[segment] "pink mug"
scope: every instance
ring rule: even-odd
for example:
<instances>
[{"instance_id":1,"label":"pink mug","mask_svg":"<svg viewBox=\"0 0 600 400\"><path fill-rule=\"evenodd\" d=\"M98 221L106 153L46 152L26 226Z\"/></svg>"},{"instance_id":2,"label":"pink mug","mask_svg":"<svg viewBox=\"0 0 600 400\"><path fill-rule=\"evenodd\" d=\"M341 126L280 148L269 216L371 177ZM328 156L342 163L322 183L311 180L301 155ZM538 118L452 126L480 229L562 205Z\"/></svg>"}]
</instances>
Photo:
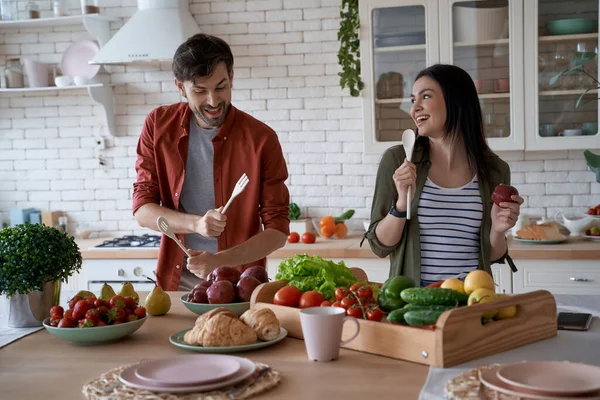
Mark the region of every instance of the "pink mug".
<instances>
[{"instance_id":1,"label":"pink mug","mask_svg":"<svg viewBox=\"0 0 600 400\"><path fill-rule=\"evenodd\" d=\"M345 344L356 338L360 331L360 325L354 317L345 317L345 309L338 307L312 307L300 310L300 320L305 343L309 359L315 361L330 361L338 358L341 345ZM347 340L341 341L343 325L347 321L352 321L356 326L356 332Z\"/></svg>"}]
</instances>

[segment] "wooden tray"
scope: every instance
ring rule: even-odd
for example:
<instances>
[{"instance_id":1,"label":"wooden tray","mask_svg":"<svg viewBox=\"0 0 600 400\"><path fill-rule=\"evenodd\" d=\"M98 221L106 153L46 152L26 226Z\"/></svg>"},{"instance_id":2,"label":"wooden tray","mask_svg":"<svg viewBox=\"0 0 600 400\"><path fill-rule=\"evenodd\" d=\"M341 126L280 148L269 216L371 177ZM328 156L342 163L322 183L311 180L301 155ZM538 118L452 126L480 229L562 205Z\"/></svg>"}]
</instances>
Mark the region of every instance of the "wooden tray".
<instances>
[{"instance_id":1,"label":"wooden tray","mask_svg":"<svg viewBox=\"0 0 600 400\"><path fill-rule=\"evenodd\" d=\"M438 320L434 328L426 329L360 319L360 333L357 338L342 347L346 348L419 363L437 367L450 367L471 360L498 353L557 335L556 304L554 297L548 291L541 290L512 296L494 302L462 307L444 312ZM253 293L251 300L251 308L269 308L273 310L290 337L303 339L299 315L300 309L272 304L276 291L287 284L287 281L275 281L261 284ZM481 324L481 317L485 312L506 307L511 305L517 305L517 315L513 318ZM366 280L366 274L361 269L351 269L359 281ZM351 335L354 329L353 325L345 324L343 338Z\"/></svg>"}]
</instances>

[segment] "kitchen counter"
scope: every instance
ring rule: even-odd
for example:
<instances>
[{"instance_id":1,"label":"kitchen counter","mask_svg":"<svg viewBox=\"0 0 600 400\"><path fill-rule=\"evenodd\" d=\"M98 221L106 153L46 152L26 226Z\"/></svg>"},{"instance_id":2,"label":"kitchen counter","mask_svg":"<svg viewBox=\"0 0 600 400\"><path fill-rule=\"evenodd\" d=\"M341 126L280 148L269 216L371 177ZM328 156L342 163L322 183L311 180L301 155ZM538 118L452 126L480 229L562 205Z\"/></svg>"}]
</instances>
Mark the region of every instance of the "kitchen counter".
<instances>
[{"instance_id":1,"label":"kitchen counter","mask_svg":"<svg viewBox=\"0 0 600 400\"><path fill-rule=\"evenodd\" d=\"M378 258L371 250L367 241L360 247L362 233L354 233L343 239L327 239L318 237L315 244L288 243L282 248L272 253L268 258L281 259L292 257L296 254L303 253L320 256L327 259ZM600 241L592 241L580 238L569 238L565 243L550 245L518 243L509 238L508 244L510 257L517 259L589 260L600 260ZM154 259L158 258L158 248L136 249L90 250L88 249L103 242L106 238L77 240L84 259L116 259L127 258Z\"/></svg>"},{"instance_id":2,"label":"kitchen counter","mask_svg":"<svg viewBox=\"0 0 600 400\"><path fill-rule=\"evenodd\" d=\"M172 309L166 316L152 317L133 335L115 343L91 346L77 346L61 340L49 334L45 329L25 337L5 347L0 350L0 384L3 398L24 400L55 399L83 399L81 391L84 384L112 368L144 360L192 353L169 344L169 336L178 331L193 326L197 316L185 308L179 299L182 293L170 292L172 300ZM344 349L340 353L340 358L334 362L319 363L308 360L303 340L287 338L275 345L255 351L235 354L265 363L282 373L282 381L276 388L255 398L260 399L333 399L396 398L417 399L429 371L427 366L397 360Z\"/></svg>"}]
</instances>

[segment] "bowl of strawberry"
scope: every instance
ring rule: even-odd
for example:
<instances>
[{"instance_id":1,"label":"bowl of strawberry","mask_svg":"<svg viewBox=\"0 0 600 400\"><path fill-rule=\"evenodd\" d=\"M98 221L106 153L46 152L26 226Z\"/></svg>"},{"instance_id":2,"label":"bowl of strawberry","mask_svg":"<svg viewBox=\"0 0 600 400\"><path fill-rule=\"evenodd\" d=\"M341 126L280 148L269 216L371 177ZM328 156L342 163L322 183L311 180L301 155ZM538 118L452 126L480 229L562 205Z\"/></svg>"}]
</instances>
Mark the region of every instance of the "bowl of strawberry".
<instances>
[{"instance_id":1,"label":"bowl of strawberry","mask_svg":"<svg viewBox=\"0 0 600 400\"><path fill-rule=\"evenodd\" d=\"M116 295L107 300L93 297L85 297L75 296L69 300L67 311L60 306L53 306L50 310L50 317L43 320L43 325L49 333L63 340L79 344L96 344L110 342L127 336L133 333L143 325L147 318L145 308L138 305L133 297Z\"/></svg>"}]
</instances>

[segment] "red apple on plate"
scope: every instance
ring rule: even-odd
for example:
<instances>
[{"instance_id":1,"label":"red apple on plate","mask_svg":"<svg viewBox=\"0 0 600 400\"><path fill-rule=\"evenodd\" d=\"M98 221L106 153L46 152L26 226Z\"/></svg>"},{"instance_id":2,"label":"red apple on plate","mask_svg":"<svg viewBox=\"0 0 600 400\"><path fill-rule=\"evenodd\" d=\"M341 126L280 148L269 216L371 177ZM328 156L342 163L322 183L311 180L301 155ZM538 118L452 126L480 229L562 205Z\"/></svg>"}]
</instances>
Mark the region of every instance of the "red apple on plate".
<instances>
[{"instance_id":1,"label":"red apple on plate","mask_svg":"<svg viewBox=\"0 0 600 400\"><path fill-rule=\"evenodd\" d=\"M509 185L499 184L494 190L491 197L493 201L496 205L500 206L500 203L505 202L516 202L510 198L514 195L519 195L518 190L514 187Z\"/></svg>"}]
</instances>

